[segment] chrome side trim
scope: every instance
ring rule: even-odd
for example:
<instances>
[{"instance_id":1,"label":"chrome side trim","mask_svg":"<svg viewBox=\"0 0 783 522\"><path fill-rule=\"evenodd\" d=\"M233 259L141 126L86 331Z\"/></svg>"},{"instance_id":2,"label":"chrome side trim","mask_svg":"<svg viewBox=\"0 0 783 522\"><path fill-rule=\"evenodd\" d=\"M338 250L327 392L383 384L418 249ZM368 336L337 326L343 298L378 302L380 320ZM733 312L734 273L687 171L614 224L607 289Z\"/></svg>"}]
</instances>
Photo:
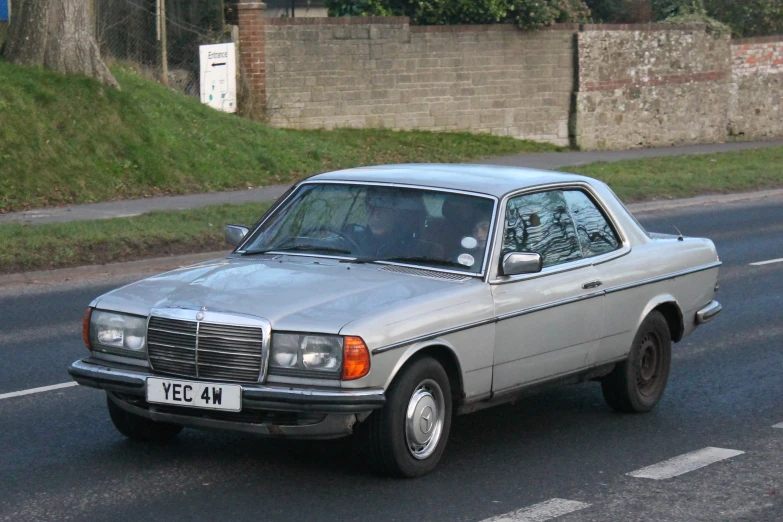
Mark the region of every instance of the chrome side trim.
<instances>
[{"instance_id":1,"label":"chrome side trim","mask_svg":"<svg viewBox=\"0 0 783 522\"><path fill-rule=\"evenodd\" d=\"M549 309L580 301L597 297L603 296L604 292L603 291L566 299L543 305L533 307L510 313L452 328L443 330L404 341L371 350L373 355L381 353L417 342L429 340L445 335L517 317Z\"/></svg>"},{"instance_id":2,"label":"chrome side trim","mask_svg":"<svg viewBox=\"0 0 783 522\"><path fill-rule=\"evenodd\" d=\"M445 335L529 314L585 300L628 289L646 285L698 272L704 271L721 266L721 261L711 264L640 281L630 284L622 285L591 293L513 312L460 326L431 333L377 348L372 350L373 355L382 353L418 342L429 340Z\"/></svg>"},{"instance_id":3,"label":"chrome side trim","mask_svg":"<svg viewBox=\"0 0 783 522\"><path fill-rule=\"evenodd\" d=\"M719 261L717 262L690 269L651 278L635 282L608 288L605 291L607 294L629 289L647 285L690 274L708 270L719 267L723 264Z\"/></svg>"},{"instance_id":4,"label":"chrome side trim","mask_svg":"<svg viewBox=\"0 0 783 522\"><path fill-rule=\"evenodd\" d=\"M697 325L705 324L709 322L717 316L722 310L722 305L718 302L713 300L710 304L701 309L696 313L695 320Z\"/></svg>"},{"instance_id":5,"label":"chrome side trim","mask_svg":"<svg viewBox=\"0 0 783 522\"><path fill-rule=\"evenodd\" d=\"M605 293L604 291L600 291L554 302L529 308L514 312L507 313L496 317L497 322L549 309L597 297L602 297Z\"/></svg>"}]
</instances>

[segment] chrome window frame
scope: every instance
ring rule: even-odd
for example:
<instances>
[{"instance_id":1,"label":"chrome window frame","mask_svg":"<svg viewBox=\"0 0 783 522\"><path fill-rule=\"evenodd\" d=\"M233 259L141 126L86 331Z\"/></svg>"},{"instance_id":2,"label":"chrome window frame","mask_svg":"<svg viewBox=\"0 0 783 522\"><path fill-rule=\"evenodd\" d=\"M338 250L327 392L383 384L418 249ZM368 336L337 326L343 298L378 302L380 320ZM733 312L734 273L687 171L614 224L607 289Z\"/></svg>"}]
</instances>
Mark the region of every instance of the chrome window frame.
<instances>
[{"instance_id":1,"label":"chrome window frame","mask_svg":"<svg viewBox=\"0 0 783 522\"><path fill-rule=\"evenodd\" d=\"M344 180L305 180L295 186L284 199L274 206L274 210L278 209L305 185L314 185L329 184L359 186L376 186L401 188L458 194L488 199L493 202L493 207L488 234L488 238L492 238L495 233L498 220L500 202L498 197L490 194L454 189L435 187L425 185L405 184L389 182L368 182ZM414 264L388 261L376 261L375 263L381 265L389 265L413 268L445 273L457 274L475 278L480 278L486 283L489 273L489 263L492 252L492 242L488 241L485 247L482 267L480 273ZM339 256L324 254L305 253L282 251L270 251L269 254L303 257L314 257L349 261L357 258L354 256ZM253 228L231 254L240 257L245 251L245 246L259 229L275 212L269 211Z\"/></svg>"},{"instance_id":2,"label":"chrome window frame","mask_svg":"<svg viewBox=\"0 0 783 522\"><path fill-rule=\"evenodd\" d=\"M581 181L570 181L545 184L509 192L503 196L498 213L497 233L493 239L492 256L495 266L490 268L489 283L493 285L507 284L575 270L589 266L602 264L630 253L632 249L628 236L616 217L589 183ZM539 273L508 276L499 275L498 271L505 227L505 218L508 201L513 198L530 194L552 191L555 190L583 190L607 219L610 226L614 229L621 243L619 248L607 253L551 266L543 269Z\"/></svg>"}]
</instances>

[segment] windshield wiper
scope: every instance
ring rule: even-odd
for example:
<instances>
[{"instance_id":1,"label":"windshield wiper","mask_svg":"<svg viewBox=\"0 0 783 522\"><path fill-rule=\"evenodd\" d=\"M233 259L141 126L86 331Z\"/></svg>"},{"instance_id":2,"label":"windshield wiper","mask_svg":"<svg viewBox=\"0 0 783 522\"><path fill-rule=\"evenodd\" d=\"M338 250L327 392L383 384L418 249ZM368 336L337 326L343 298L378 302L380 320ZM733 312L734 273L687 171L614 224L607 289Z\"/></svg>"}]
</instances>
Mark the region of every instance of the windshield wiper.
<instances>
[{"instance_id":1,"label":"windshield wiper","mask_svg":"<svg viewBox=\"0 0 783 522\"><path fill-rule=\"evenodd\" d=\"M285 252L289 251L296 252L319 252L323 253L346 254L350 255L352 251L329 247L323 247L315 245L304 244L285 248L272 248L264 250L252 251L245 252L242 256L251 255L266 254L274 252Z\"/></svg>"},{"instance_id":2,"label":"windshield wiper","mask_svg":"<svg viewBox=\"0 0 783 522\"><path fill-rule=\"evenodd\" d=\"M456 262L452 261L420 256L400 256L398 257L393 257L381 259L378 261L401 262L426 263L438 266L462 268L464 271L467 267Z\"/></svg>"}]
</instances>

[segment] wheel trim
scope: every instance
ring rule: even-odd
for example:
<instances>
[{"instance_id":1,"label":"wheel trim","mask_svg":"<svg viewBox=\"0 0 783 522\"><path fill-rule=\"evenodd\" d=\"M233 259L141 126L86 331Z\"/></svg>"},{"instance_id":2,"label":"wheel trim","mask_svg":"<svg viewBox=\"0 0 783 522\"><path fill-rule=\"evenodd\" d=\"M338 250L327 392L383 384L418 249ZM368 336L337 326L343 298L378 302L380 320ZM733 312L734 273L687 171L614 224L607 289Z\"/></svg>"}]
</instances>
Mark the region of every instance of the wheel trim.
<instances>
[{"instance_id":1,"label":"wheel trim","mask_svg":"<svg viewBox=\"0 0 783 522\"><path fill-rule=\"evenodd\" d=\"M428 378L415 387L408 404L406 412L405 427L406 444L411 455L418 460L423 460L432 455L437 447L442 434L445 417L445 403L443 393L438 383Z\"/></svg>"},{"instance_id":2,"label":"wheel trim","mask_svg":"<svg viewBox=\"0 0 783 522\"><path fill-rule=\"evenodd\" d=\"M663 352L660 339L655 333L651 332L644 336L639 348L639 355L637 363L636 379L639 392L645 396L654 396L657 392L660 385L660 381L659 377L662 373L663 359Z\"/></svg>"}]
</instances>

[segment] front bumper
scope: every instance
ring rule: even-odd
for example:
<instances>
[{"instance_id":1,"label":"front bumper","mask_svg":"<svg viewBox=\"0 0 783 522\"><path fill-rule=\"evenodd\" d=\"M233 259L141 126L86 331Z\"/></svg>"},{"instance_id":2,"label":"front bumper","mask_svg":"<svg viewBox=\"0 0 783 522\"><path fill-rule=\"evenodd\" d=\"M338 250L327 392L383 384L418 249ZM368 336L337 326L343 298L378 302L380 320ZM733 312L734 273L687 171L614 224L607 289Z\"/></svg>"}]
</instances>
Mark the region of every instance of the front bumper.
<instances>
[{"instance_id":1,"label":"front bumper","mask_svg":"<svg viewBox=\"0 0 783 522\"><path fill-rule=\"evenodd\" d=\"M355 390L316 388L299 388L253 384L242 384L242 413L217 412L192 408L171 407L146 402L146 378L154 375L143 369L117 364L108 365L103 361L88 358L74 362L67 370L77 383L107 391L110 400L129 412L155 421L168 422L196 428L210 428L249 432L265 435L304 438L332 438L351 434L354 423L385 404L384 389L363 389Z\"/></svg>"}]
</instances>

